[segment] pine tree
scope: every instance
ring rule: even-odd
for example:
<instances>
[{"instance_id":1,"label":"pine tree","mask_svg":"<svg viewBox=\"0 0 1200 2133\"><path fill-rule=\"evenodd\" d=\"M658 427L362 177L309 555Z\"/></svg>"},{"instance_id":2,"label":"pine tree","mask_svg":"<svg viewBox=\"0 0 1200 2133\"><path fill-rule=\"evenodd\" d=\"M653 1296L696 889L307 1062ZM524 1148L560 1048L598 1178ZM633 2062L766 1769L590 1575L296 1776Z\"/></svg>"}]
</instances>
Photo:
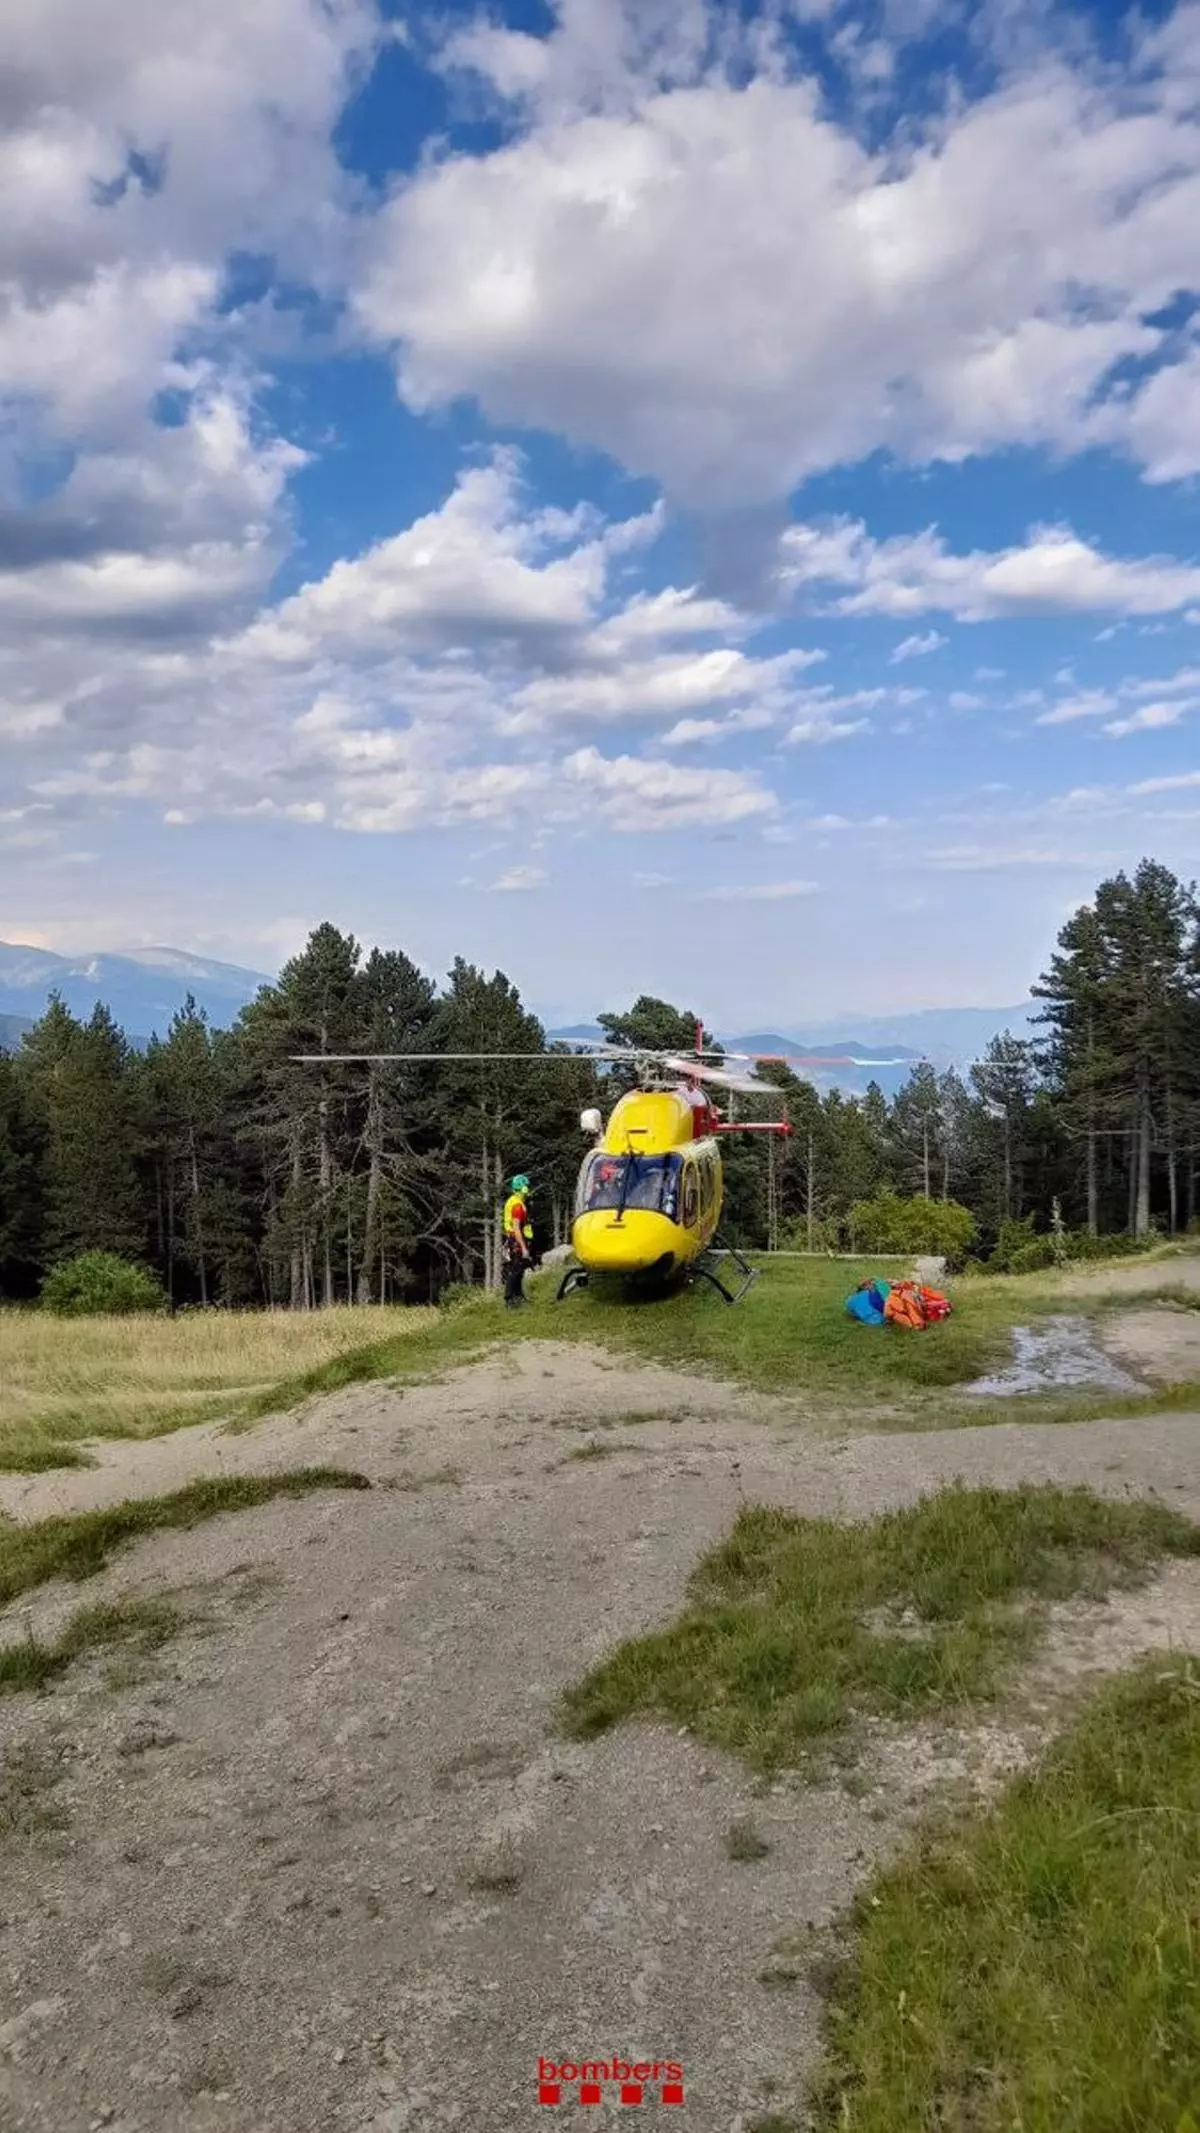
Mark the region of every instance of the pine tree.
<instances>
[{"instance_id":1,"label":"pine tree","mask_svg":"<svg viewBox=\"0 0 1200 2133\"><path fill-rule=\"evenodd\" d=\"M1024 1211L1028 1118L1036 1081L1036 1069L1032 1045L1007 1031L990 1042L984 1056L971 1070L972 1083L991 1121L998 1158L999 1177L992 1188L992 1211L999 1220L1018 1219Z\"/></svg>"},{"instance_id":2,"label":"pine tree","mask_svg":"<svg viewBox=\"0 0 1200 2133\"><path fill-rule=\"evenodd\" d=\"M908 1190L920 1192L926 1199L932 1199L944 1180L946 1164L942 1094L936 1070L928 1061L918 1062L894 1100L891 1122L899 1175Z\"/></svg>"},{"instance_id":3,"label":"pine tree","mask_svg":"<svg viewBox=\"0 0 1200 2133\"><path fill-rule=\"evenodd\" d=\"M29 1108L43 1135L43 1175L46 1204L44 1255L47 1265L85 1249L103 1249L134 1258L143 1256L147 1243L143 1196L137 1170L139 1152L130 1048L106 1007L98 1003L87 1023L77 1022L56 995L27 1039L19 1063L29 1094Z\"/></svg>"},{"instance_id":4,"label":"pine tree","mask_svg":"<svg viewBox=\"0 0 1200 2133\"><path fill-rule=\"evenodd\" d=\"M522 1064L519 1058L450 1063L437 1070L437 1091L445 1138L447 1181L453 1180L460 1223L465 1225L461 1266L467 1279L478 1262L486 1285L497 1285L500 1273L500 1213L506 1176L519 1166L532 1175L536 1168L538 1106L545 1103L545 1066ZM517 990L500 970L489 977L460 958L456 960L434 1023L434 1049L448 1052L542 1054L545 1036L539 1022L523 1008Z\"/></svg>"},{"instance_id":5,"label":"pine tree","mask_svg":"<svg viewBox=\"0 0 1200 2133\"><path fill-rule=\"evenodd\" d=\"M42 1264L40 1251L43 1216L41 1184L41 1151L35 1124L29 1110L28 1093L19 1066L7 1052L0 1052L0 1296L22 1296L31 1293Z\"/></svg>"}]
</instances>

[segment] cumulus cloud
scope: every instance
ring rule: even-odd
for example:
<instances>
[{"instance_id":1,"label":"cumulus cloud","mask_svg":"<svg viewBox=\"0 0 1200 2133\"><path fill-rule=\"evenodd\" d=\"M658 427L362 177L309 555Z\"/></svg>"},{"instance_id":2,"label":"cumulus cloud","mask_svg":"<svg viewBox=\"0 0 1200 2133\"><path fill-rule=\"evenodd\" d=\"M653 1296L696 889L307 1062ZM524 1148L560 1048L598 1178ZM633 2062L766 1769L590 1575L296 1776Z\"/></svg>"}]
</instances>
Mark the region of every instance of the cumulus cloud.
<instances>
[{"instance_id":1,"label":"cumulus cloud","mask_svg":"<svg viewBox=\"0 0 1200 2133\"><path fill-rule=\"evenodd\" d=\"M156 635L145 624L155 586L130 585L131 634L123 634L120 587L93 585L104 564L53 564L20 576L20 616L27 631L39 600L46 637L32 686L27 645L0 655L0 729L20 799L59 819L89 809L158 801L168 821L180 825L214 816L334 827L371 836L508 821L517 813L555 824L600 823L607 829L680 829L769 818L777 802L756 772L684 768L660 757L580 745L590 730L648 728L672 745L768 728L783 716L815 654L802 650L761 659L740 646L704 644L732 624L725 608L686 588L627 593L623 559L658 532L658 519L609 522L593 509L544 511L527 497L517 456L507 451L465 471L441 506L358 557L344 560L245 626L176 641L183 564L162 558L162 603L173 624ZM8 619L9 586L0 577L0 619ZM731 617L743 637L755 627L749 618Z\"/></svg>"},{"instance_id":2,"label":"cumulus cloud","mask_svg":"<svg viewBox=\"0 0 1200 2133\"><path fill-rule=\"evenodd\" d=\"M841 520L827 525L799 524L787 530L781 545L780 579L784 587L815 600L835 615L904 618L938 610L966 623L1009 617L1116 610L1132 614L1172 613L1200 594L1200 566L1162 557L1116 558L1107 556L1065 527L1033 528L1023 544L1000 550L952 551L935 528L875 541L861 521Z\"/></svg>"},{"instance_id":3,"label":"cumulus cloud","mask_svg":"<svg viewBox=\"0 0 1200 2133\"><path fill-rule=\"evenodd\" d=\"M178 0L100 9L71 0L12 0L5 13L5 79L0 184L8 204L0 242L0 611L12 629L188 636L253 605L266 589L288 531L283 506L287 478L305 455L269 433L255 413L255 356L227 278L232 257L249 253L309 287L335 288L354 196L332 148L331 131L346 94L375 49L380 27L372 0L265 0L248 13L230 0Z\"/></svg>"},{"instance_id":4,"label":"cumulus cloud","mask_svg":"<svg viewBox=\"0 0 1200 2133\"><path fill-rule=\"evenodd\" d=\"M952 460L1018 445L1073 451L1103 443L1130 455L1151 479L1175 479L1200 467L1200 353L1192 336L1156 322L1156 311L1192 283L1200 181L1200 38L1192 5L1164 25L1130 27L1136 96L1080 35L1056 52L1043 34L1007 54L991 93L926 111L877 104L870 147L852 112L840 118L784 40L724 9L560 0L546 37L480 26L454 39L447 59L484 87L501 135L484 147L444 148L398 184L366 241L353 295L363 329L393 350L401 395L420 412L472 395L496 421L552 427L662 481L675 499L705 511L785 498L810 473L884 449L910 461ZM864 57L887 48L837 33L832 51Z\"/></svg>"},{"instance_id":5,"label":"cumulus cloud","mask_svg":"<svg viewBox=\"0 0 1200 2133\"><path fill-rule=\"evenodd\" d=\"M698 769L631 755L605 759L594 746L570 754L561 766L568 785L580 788L592 798L600 818L609 826L624 832L738 824L775 814L778 802L754 773L729 770Z\"/></svg>"}]
</instances>

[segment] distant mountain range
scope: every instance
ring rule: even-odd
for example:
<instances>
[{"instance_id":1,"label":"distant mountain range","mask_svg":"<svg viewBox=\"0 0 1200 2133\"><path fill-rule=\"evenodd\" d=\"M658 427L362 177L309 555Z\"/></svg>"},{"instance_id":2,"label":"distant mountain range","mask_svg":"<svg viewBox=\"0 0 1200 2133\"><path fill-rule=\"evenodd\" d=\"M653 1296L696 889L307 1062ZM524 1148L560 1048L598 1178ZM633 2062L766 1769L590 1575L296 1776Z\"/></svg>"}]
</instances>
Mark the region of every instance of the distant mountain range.
<instances>
[{"instance_id":1,"label":"distant mountain range","mask_svg":"<svg viewBox=\"0 0 1200 2133\"><path fill-rule=\"evenodd\" d=\"M0 943L0 1045L20 1040L21 1026L40 1017L51 993L57 991L74 1014L84 1017L102 1000L133 1041L143 1041L153 1034L165 1035L173 1016L191 993L216 1026L228 1025L268 979L260 973L161 946L71 959L33 947Z\"/></svg>"},{"instance_id":2,"label":"distant mountain range","mask_svg":"<svg viewBox=\"0 0 1200 2133\"><path fill-rule=\"evenodd\" d=\"M43 1010L51 993L57 991L75 1015L86 1016L102 1000L133 1041L142 1043L152 1034L163 1035L190 992L215 1026L228 1026L270 978L251 970L163 946L70 958L32 947L0 943L0 1048L13 1048ZM1006 1029L1019 1036L1028 1034L1035 1005L1029 1001L1009 1008L946 1008L885 1017L848 1016L837 1021L741 1034L721 1032L719 1040L732 1052L850 1054L866 1059L886 1057L898 1063L891 1067L813 1068L810 1077L819 1088L863 1091L874 1078L890 1094L903 1084L915 1060L928 1057L940 1070L953 1065L963 1071L982 1054L991 1038ZM551 1041L599 1042L604 1034L593 1021L548 1030Z\"/></svg>"}]
</instances>

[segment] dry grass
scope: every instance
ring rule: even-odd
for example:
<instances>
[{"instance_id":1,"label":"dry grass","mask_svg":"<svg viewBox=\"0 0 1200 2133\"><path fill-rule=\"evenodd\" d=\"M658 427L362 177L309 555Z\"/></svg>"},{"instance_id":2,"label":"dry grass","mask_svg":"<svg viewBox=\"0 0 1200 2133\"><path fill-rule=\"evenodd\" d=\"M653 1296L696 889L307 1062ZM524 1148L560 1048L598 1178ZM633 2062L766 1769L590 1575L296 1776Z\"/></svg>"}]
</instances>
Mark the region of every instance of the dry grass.
<instances>
[{"instance_id":1,"label":"dry grass","mask_svg":"<svg viewBox=\"0 0 1200 2133\"><path fill-rule=\"evenodd\" d=\"M194 1311L175 1318L57 1318L31 1310L0 1310L0 1467L47 1462L46 1448L93 1436L142 1437L235 1411L296 1371L325 1367L343 1354L423 1329L437 1314L422 1309L341 1307L319 1313Z\"/></svg>"}]
</instances>

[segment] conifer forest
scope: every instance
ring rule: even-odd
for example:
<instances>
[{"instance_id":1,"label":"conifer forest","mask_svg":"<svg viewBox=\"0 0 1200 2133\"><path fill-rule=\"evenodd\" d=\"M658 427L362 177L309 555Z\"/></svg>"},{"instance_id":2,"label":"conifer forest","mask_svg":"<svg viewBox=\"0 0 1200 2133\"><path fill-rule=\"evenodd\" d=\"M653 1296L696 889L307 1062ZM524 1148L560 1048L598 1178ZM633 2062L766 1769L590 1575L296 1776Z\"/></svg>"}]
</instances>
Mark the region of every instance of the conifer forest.
<instances>
[{"instance_id":1,"label":"conifer forest","mask_svg":"<svg viewBox=\"0 0 1200 2133\"><path fill-rule=\"evenodd\" d=\"M102 1005L80 1022L55 998L17 1050L0 1055L0 1297L32 1297L50 1267L79 1251L104 1248L153 1267L175 1305L313 1308L337 1302L430 1301L452 1284L495 1280L498 1213L510 1171L529 1171L540 1246L568 1237L584 1106L609 1104L623 1077L551 1046L507 978L458 959L441 990L399 949L363 952L354 939L325 923L229 1029L216 1029L191 1005L145 1049L131 1046ZM1039 1011L1032 1038L1001 1034L963 1075L919 1063L896 1096L821 1094L780 1066L762 1070L785 1091L792 1136L726 1140L726 1234L746 1248L855 1249L855 1211L882 1193L957 1204L971 1213L975 1254L1030 1265L1055 1227L1085 1238L1181 1233L1200 1220L1200 907L1195 890L1149 859L1104 882L1065 925L1034 992ZM691 1048L703 1001L681 1007L643 996L629 1012L599 1017L614 1044ZM297 1053L529 1053L514 1062L297 1064Z\"/></svg>"}]
</instances>

